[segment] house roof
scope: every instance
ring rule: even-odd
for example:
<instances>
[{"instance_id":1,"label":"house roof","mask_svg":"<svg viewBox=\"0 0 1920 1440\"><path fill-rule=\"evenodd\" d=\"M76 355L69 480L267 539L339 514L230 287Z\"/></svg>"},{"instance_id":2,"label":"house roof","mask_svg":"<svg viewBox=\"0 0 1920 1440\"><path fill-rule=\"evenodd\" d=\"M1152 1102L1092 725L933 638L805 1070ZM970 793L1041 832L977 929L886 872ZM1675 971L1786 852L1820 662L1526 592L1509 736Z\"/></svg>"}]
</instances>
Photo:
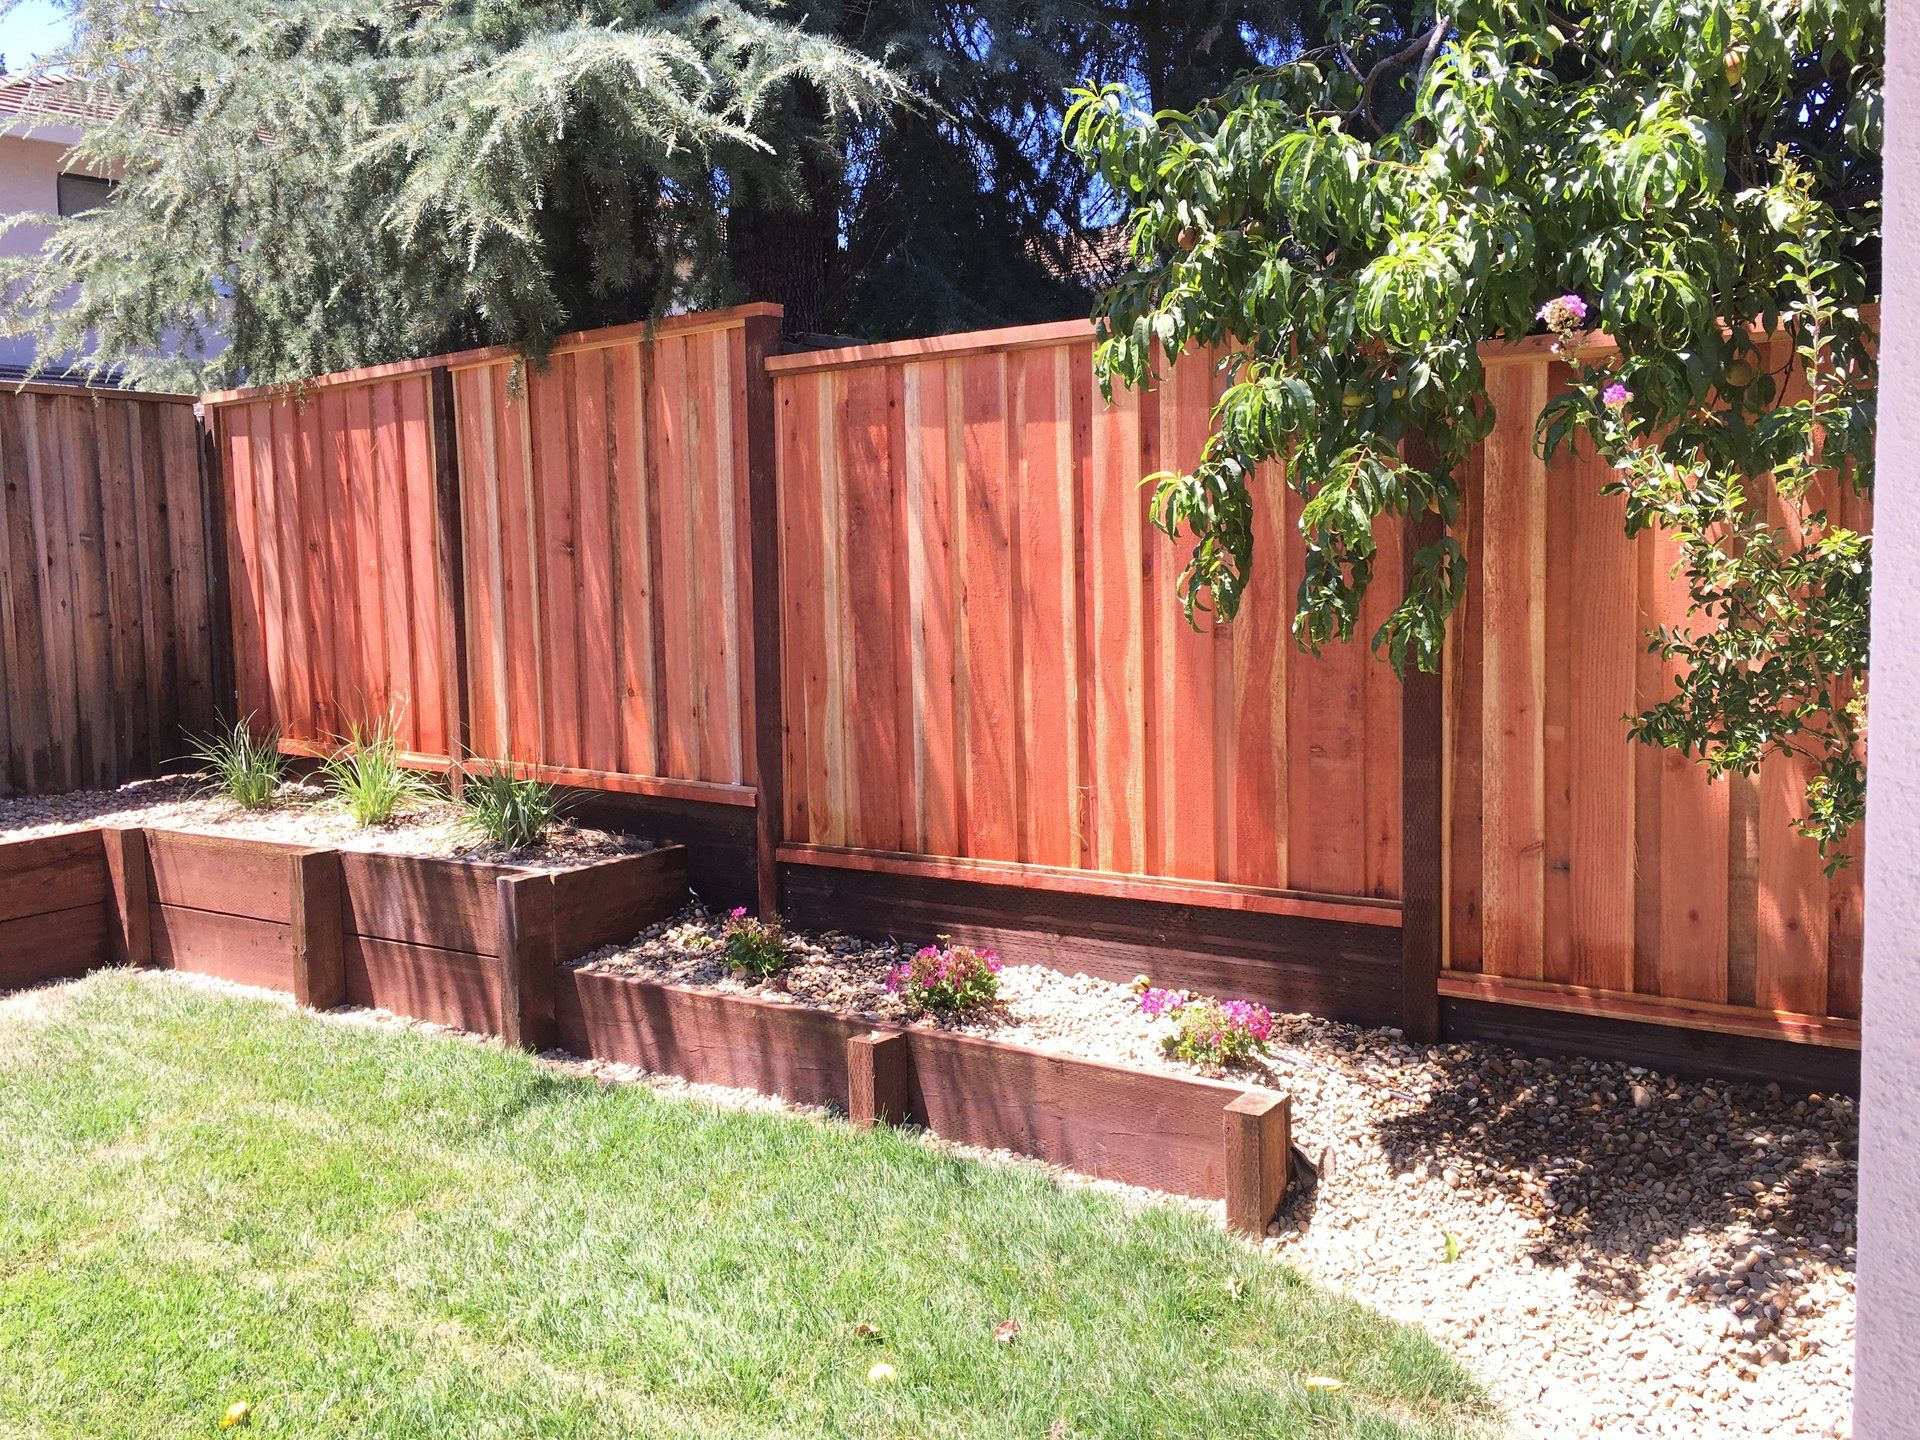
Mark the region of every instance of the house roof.
<instances>
[{"instance_id":1,"label":"house roof","mask_svg":"<svg viewBox=\"0 0 1920 1440\"><path fill-rule=\"evenodd\" d=\"M28 74L0 79L0 117L11 115L45 117L52 121L111 121L121 109L108 95L86 81L62 76Z\"/></svg>"}]
</instances>

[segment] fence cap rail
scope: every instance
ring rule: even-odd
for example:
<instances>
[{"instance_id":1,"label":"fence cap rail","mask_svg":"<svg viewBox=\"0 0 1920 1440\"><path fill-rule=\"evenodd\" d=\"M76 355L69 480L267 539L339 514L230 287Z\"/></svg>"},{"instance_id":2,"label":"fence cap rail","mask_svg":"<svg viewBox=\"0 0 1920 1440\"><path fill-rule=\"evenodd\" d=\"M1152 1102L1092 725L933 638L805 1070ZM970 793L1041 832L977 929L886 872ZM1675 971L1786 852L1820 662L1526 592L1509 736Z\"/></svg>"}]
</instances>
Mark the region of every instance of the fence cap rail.
<instances>
[{"instance_id":1,"label":"fence cap rail","mask_svg":"<svg viewBox=\"0 0 1920 1440\"><path fill-rule=\"evenodd\" d=\"M200 398L190 393L159 391L52 381L0 381L0 394L13 395L29 394L69 398L89 398L97 401L115 400L156 403L192 404Z\"/></svg>"},{"instance_id":2,"label":"fence cap rail","mask_svg":"<svg viewBox=\"0 0 1920 1440\"><path fill-rule=\"evenodd\" d=\"M334 372L297 381L211 392L198 397L204 405L220 406L266 398L291 398L305 391L367 383L441 369L465 369L517 358L525 353L515 345L497 345ZM550 353L555 355L665 336L674 336L735 327L757 318L777 318L785 314L781 305L763 302L704 312L694 312L593 330L569 332L557 337Z\"/></svg>"}]
</instances>

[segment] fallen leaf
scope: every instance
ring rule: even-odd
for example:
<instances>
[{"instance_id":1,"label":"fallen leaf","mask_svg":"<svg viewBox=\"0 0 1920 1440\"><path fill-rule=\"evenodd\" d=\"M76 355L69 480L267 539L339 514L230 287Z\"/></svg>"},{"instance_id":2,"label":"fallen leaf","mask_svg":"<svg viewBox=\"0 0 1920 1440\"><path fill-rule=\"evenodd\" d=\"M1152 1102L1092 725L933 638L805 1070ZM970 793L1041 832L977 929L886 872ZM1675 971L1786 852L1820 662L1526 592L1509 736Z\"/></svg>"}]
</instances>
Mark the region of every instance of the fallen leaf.
<instances>
[{"instance_id":1,"label":"fallen leaf","mask_svg":"<svg viewBox=\"0 0 1920 1440\"><path fill-rule=\"evenodd\" d=\"M234 1403L227 1409L219 1422L219 1428L228 1429L247 1423L250 1415L250 1403L243 1400Z\"/></svg>"},{"instance_id":2,"label":"fallen leaf","mask_svg":"<svg viewBox=\"0 0 1920 1440\"><path fill-rule=\"evenodd\" d=\"M896 1378L897 1372L891 1364L883 1361L875 1363L870 1369L868 1375L869 1383L880 1384L891 1382Z\"/></svg>"},{"instance_id":3,"label":"fallen leaf","mask_svg":"<svg viewBox=\"0 0 1920 1440\"><path fill-rule=\"evenodd\" d=\"M853 1332L856 1338L873 1343L881 1343L884 1339L884 1335L878 1327L868 1322L857 1322L853 1327Z\"/></svg>"},{"instance_id":4,"label":"fallen leaf","mask_svg":"<svg viewBox=\"0 0 1920 1440\"><path fill-rule=\"evenodd\" d=\"M1448 1232L1444 1234L1445 1250L1445 1258L1448 1263L1452 1263L1458 1260L1462 1252L1462 1245L1458 1238L1453 1234Z\"/></svg>"},{"instance_id":5,"label":"fallen leaf","mask_svg":"<svg viewBox=\"0 0 1920 1440\"><path fill-rule=\"evenodd\" d=\"M993 1333L993 1338L996 1342L1005 1344L1010 1343L1021 1331L1021 1326L1017 1319L1010 1318L997 1325Z\"/></svg>"},{"instance_id":6,"label":"fallen leaf","mask_svg":"<svg viewBox=\"0 0 1920 1440\"><path fill-rule=\"evenodd\" d=\"M1327 1392L1337 1391L1344 1388L1344 1381L1332 1377L1320 1376L1313 1376L1306 1379L1303 1383L1304 1387L1310 1391Z\"/></svg>"}]
</instances>

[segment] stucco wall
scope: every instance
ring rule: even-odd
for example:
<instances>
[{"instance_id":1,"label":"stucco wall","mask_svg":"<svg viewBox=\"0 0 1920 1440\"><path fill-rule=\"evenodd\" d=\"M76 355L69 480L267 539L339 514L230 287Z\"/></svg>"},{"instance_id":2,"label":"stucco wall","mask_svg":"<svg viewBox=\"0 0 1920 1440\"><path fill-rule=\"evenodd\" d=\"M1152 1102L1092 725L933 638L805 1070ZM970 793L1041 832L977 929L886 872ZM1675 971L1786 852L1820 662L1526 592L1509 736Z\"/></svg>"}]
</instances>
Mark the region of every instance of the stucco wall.
<instances>
[{"instance_id":1,"label":"stucco wall","mask_svg":"<svg viewBox=\"0 0 1920 1440\"><path fill-rule=\"evenodd\" d=\"M57 178L61 171L65 145L57 140L0 136L0 214L10 215L25 212L55 212L57 208ZM0 255L17 255L31 252L39 246L44 233L42 227L22 227L0 236ZM24 366L34 358L32 342L19 338L0 338L0 365Z\"/></svg>"},{"instance_id":2,"label":"stucco wall","mask_svg":"<svg viewBox=\"0 0 1920 1440\"><path fill-rule=\"evenodd\" d=\"M1866 891L1867 903L1855 1421L1856 1440L1911 1440L1920 1435L1920 473L1920 293L1912 282L1920 272L1920 4L1889 5L1889 86L1885 148L1887 195L1878 479L1875 508L1871 725Z\"/></svg>"}]
</instances>

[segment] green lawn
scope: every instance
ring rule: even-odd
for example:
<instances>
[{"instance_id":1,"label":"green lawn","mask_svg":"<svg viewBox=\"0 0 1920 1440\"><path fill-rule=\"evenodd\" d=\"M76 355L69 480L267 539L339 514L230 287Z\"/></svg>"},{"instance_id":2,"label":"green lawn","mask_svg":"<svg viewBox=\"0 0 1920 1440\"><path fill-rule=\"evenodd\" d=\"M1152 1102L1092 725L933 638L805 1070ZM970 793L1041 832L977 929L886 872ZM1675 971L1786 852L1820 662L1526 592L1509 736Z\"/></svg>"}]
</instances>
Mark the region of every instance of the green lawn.
<instances>
[{"instance_id":1,"label":"green lawn","mask_svg":"<svg viewBox=\"0 0 1920 1440\"><path fill-rule=\"evenodd\" d=\"M991 1436L1066 1437L1466 1436L1492 1429L1487 1403L1464 1372L1423 1336L1314 1289L1190 1215L1052 1187L1032 1173L947 1159L903 1135L720 1110L554 1075L524 1058L442 1038L378 1032L164 981L107 972L30 1004L0 1004L0 1435L156 1437L211 1433L230 1403L250 1402L252 1430L305 1437L524 1436ZM1315 1374L1344 1378L1345 1390L1311 1393L1298 1382ZM1011 1345L994 1342L994 1326L1011 1316L1023 1327ZM879 1361L896 1367L892 1383L868 1380Z\"/></svg>"}]
</instances>

